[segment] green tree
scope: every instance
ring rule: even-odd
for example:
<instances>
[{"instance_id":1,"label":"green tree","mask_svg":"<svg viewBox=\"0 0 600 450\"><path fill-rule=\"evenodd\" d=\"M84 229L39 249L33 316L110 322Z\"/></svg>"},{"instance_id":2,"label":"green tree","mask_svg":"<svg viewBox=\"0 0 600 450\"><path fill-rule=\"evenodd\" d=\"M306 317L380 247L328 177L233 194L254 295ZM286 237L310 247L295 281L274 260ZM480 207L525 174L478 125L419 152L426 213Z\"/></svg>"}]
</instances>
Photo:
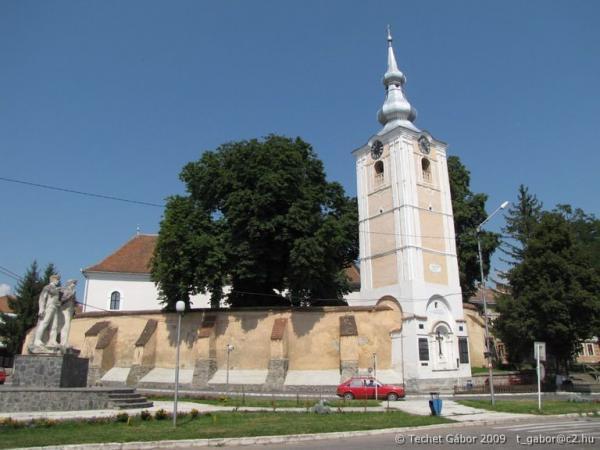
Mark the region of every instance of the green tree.
<instances>
[{"instance_id":1,"label":"green tree","mask_svg":"<svg viewBox=\"0 0 600 450\"><path fill-rule=\"evenodd\" d=\"M531 353L534 340L546 341L549 353L554 358L556 371L561 365L566 367L568 362L578 351L582 340L591 338L597 330L597 325L600 321L600 278L589 257L579 244L572 225L563 214L556 212L543 212L538 224L531 226L520 255L522 261L509 271L508 276L512 295L502 299L498 306L499 316L495 323L495 331L507 345L509 354L515 359Z\"/></svg>"},{"instance_id":2,"label":"green tree","mask_svg":"<svg viewBox=\"0 0 600 450\"><path fill-rule=\"evenodd\" d=\"M596 218L593 214L588 214L579 208L573 208L567 204L560 204L553 210L562 215L570 223L581 251L589 257L594 268L600 273L600 220Z\"/></svg>"},{"instance_id":3,"label":"green tree","mask_svg":"<svg viewBox=\"0 0 600 450\"><path fill-rule=\"evenodd\" d=\"M44 275L40 276L37 263L35 260L18 283L16 288L15 297L8 300L8 304L14 315L4 314L0 314L0 335L9 353L16 354L20 353L24 341L28 330L34 326L37 322L39 306L38 303L39 296L44 286L49 283L49 279L51 275L56 273L55 268L53 264L49 264L44 271Z\"/></svg>"},{"instance_id":4,"label":"green tree","mask_svg":"<svg viewBox=\"0 0 600 450\"><path fill-rule=\"evenodd\" d=\"M338 299L350 289L343 269L352 263L358 255L358 221L356 200L346 196L339 183L327 182L322 164L309 144L301 140L272 135L262 140L251 140L225 144L213 151L206 151L199 160L186 165L179 176L186 185L188 194L169 198L161 225L152 267L152 277L159 287L165 306L171 310L178 299L189 303L190 295L210 291L213 305L217 306L227 284L233 288L225 297L229 305L237 307L300 304L315 304L317 299Z\"/></svg>"},{"instance_id":5,"label":"green tree","mask_svg":"<svg viewBox=\"0 0 600 450\"><path fill-rule=\"evenodd\" d=\"M534 228L540 219L542 212L542 204L535 195L530 193L528 188L522 184L519 186L517 202L510 206L505 217L506 224L502 230L505 236L501 250L509 259L504 261L511 265L519 264L523 257L523 252Z\"/></svg>"},{"instance_id":6,"label":"green tree","mask_svg":"<svg viewBox=\"0 0 600 450\"><path fill-rule=\"evenodd\" d=\"M476 293L478 284L480 280L480 268L478 255L476 227L486 219L485 204L487 200L487 195L482 193L473 193L470 189L470 173L457 156L449 156L448 161L448 166L454 221L461 288L463 296L463 301L467 301ZM486 278L489 272L491 256L500 243L500 238L499 234L483 230L480 234L484 272Z\"/></svg>"}]
</instances>

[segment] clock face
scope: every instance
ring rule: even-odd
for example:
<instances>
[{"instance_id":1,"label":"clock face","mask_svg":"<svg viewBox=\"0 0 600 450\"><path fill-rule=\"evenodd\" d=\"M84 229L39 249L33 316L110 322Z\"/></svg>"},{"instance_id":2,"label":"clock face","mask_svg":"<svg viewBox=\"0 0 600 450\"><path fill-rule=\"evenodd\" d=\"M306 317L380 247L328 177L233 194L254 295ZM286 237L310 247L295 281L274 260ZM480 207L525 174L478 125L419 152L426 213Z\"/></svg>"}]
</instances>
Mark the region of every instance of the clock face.
<instances>
[{"instance_id":1,"label":"clock face","mask_svg":"<svg viewBox=\"0 0 600 450\"><path fill-rule=\"evenodd\" d=\"M383 152L383 145L381 141L377 140L376 140L372 143L371 150L371 155L374 160L376 160L380 158Z\"/></svg>"},{"instance_id":2,"label":"clock face","mask_svg":"<svg viewBox=\"0 0 600 450\"><path fill-rule=\"evenodd\" d=\"M422 153L427 154L431 153L430 152L430 145L429 141L425 136L421 136L418 141L419 147Z\"/></svg>"}]
</instances>

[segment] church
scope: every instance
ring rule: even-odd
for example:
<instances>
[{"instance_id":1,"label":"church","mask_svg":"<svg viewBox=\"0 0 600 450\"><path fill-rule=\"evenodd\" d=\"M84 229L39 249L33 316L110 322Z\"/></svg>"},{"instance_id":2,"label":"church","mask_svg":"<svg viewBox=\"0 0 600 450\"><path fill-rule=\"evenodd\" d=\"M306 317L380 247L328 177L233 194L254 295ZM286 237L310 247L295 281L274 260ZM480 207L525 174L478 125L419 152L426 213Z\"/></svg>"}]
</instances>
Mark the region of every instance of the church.
<instances>
[{"instance_id":1,"label":"church","mask_svg":"<svg viewBox=\"0 0 600 450\"><path fill-rule=\"evenodd\" d=\"M446 154L447 144L415 126L416 112L405 95L406 78L397 65L389 30L387 40L387 70L382 78L386 96L377 117L383 128L353 152L356 162L360 249L359 268L353 267L346 271L356 289L346 297L347 307L210 309L207 295L192 298L194 310L184 315L182 329L181 382L189 388L222 388L223 384L292 391L310 386L334 386L355 374L375 371L381 382L405 383L408 393L464 384L471 375L471 353L479 352L483 342L474 347L468 336L471 329L480 334L480 327L463 308L459 276ZM142 387L161 387L173 385L176 314L160 312L157 289L149 278L149 264L157 236L138 235L104 260L83 270L85 279L84 312L73 320L70 344L82 350L82 356L90 358L89 385L134 385Z\"/></svg>"}]
</instances>

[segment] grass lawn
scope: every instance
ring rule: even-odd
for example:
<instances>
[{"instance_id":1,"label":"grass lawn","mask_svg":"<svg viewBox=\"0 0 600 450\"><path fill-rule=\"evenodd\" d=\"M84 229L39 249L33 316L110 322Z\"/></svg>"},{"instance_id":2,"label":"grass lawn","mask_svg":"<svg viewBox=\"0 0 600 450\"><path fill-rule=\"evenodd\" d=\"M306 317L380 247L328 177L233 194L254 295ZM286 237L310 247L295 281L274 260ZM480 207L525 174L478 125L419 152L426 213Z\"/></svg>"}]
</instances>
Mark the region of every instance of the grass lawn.
<instances>
[{"instance_id":1,"label":"grass lawn","mask_svg":"<svg viewBox=\"0 0 600 450\"><path fill-rule=\"evenodd\" d=\"M223 413L203 415L193 419L189 416L178 419L178 427L173 429L171 419L144 421L137 417L129 424L120 422L90 423L83 421L57 423L51 426L42 426L15 428L11 426L0 427L0 448L28 447L32 446L86 443L122 442L235 437L292 434L376 429L427 425L452 422L448 419L426 416L414 416L401 412L371 413L338 413L326 415L319 415L312 413Z\"/></svg>"},{"instance_id":2,"label":"grass lawn","mask_svg":"<svg viewBox=\"0 0 600 450\"><path fill-rule=\"evenodd\" d=\"M471 367L471 372L473 375L478 374L486 374L490 373L488 368L478 367ZM513 371L500 369L495 368L494 370L493 368L493 374L499 374L497 375L507 374Z\"/></svg>"},{"instance_id":3,"label":"grass lawn","mask_svg":"<svg viewBox=\"0 0 600 450\"><path fill-rule=\"evenodd\" d=\"M489 400L458 400L457 402L463 405L478 408L502 412L536 414L555 414L578 413L595 412L600 413L600 403L584 402L573 402L558 400L550 400L544 401L542 398L542 411L538 411L538 405L537 400L496 400L496 404L493 408Z\"/></svg>"},{"instance_id":4,"label":"grass lawn","mask_svg":"<svg viewBox=\"0 0 600 450\"><path fill-rule=\"evenodd\" d=\"M239 397L213 398L207 399L188 397L180 397L179 400L182 401L222 406L227 406L240 407L244 406L248 407L281 408L309 408L315 405L319 400L318 398L309 399L305 398L291 399L277 399L250 397L243 398ZM340 399L338 400L326 401L329 406L336 408L374 406L380 406L381 401L372 400L354 400L346 401ZM160 396L147 396L148 399L154 401L172 401L174 397Z\"/></svg>"}]
</instances>

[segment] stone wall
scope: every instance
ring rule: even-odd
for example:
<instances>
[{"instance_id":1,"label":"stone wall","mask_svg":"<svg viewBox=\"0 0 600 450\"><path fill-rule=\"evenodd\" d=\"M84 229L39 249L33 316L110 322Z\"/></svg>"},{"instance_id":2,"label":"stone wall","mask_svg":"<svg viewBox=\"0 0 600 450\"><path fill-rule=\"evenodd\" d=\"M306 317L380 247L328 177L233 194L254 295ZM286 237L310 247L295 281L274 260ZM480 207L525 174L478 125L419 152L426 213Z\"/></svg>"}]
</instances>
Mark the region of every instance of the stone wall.
<instances>
[{"instance_id":1,"label":"stone wall","mask_svg":"<svg viewBox=\"0 0 600 450\"><path fill-rule=\"evenodd\" d=\"M113 406L109 397L110 391L105 389L73 388L30 388L10 387L0 387L0 411L5 413L8 412L18 412L25 411L29 412L40 411L58 411L79 410L102 409L112 408Z\"/></svg>"},{"instance_id":2,"label":"stone wall","mask_svg":"<svg viewBox=\"0 0 600 450\"><path fill-rule=\"evenodd\" d=\"M66 354L64 355L19 355L15 356L14 365L14 373L12 379L12 386L61 387L86 387L88 368L88 360L84 358L80 358L75 355Z\"/></svg>"},{"instance_id":3,"label":"stone wall","mask_svg":"<svg viewBox=\"0 0 600 450\"><path fill-rule=\"evenodd\" d=\"M235 349L229 353L229 370L244 372L263 371L267 374L263 384L272 388L287 390L292 388L284 384L289 371L326 371L339 373L339 378L321 384L333 385L361 370L366 371L372 363L372 353L378 353L378 369L392 369L392 354L390 333L402 327L401 311L386 304L366 307L328 307L293 309L288 308L202 309L186 312L182 319L180 354L180 369L193 371L190 388L208 388L222 381L210 380L214 375L220 380L227 365L227 346L232 345ZM81 350L81 356L90 359L87 386L103 385L101 378L112 369L129 369L128 376L117 384L145 387L157 380L150 372L154 369L173 369L175 365L177 314L158 311L85 313L73 318L69 344ZM160 384L172 384L172 379L161 379Z\"/></svg>"}]
</instances>

